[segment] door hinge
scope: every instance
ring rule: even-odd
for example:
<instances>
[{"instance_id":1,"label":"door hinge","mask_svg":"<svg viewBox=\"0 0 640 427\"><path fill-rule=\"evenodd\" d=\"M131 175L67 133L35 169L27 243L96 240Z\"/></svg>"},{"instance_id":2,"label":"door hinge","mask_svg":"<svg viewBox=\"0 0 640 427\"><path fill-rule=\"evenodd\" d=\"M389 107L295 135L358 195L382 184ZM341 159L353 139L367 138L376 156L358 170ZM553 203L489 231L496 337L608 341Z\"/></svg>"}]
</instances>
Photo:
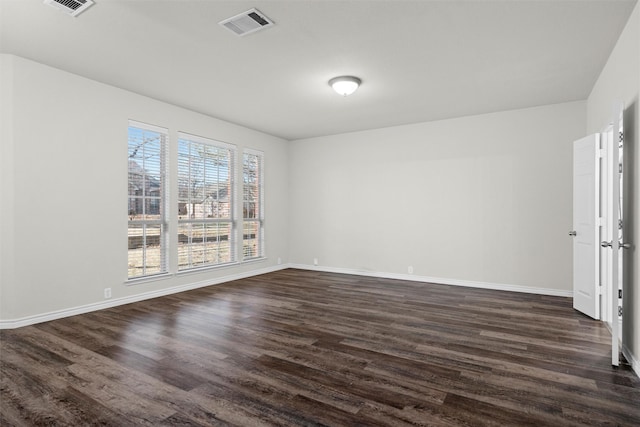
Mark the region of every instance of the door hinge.
<instances>
[{"instance_id":1,"label":"door hinge","mask_svg":"<svg viewBox=\"0 0 640 427\"><path fill-rule=\"evenodd\" d=\"M618 306L618 315L620 318L623 314L623 311L622 306Z\"/></svg>"},{"instance_id":2,"label":"door hinge","mask_svg":"<svg viewBox=\"0 0 640 427\"><path fill-rule=\"evenodd\" d=\"M619 164L619 173L622 174L623 172L623 165L621 164Z\"/></svg>"}]
</instances>

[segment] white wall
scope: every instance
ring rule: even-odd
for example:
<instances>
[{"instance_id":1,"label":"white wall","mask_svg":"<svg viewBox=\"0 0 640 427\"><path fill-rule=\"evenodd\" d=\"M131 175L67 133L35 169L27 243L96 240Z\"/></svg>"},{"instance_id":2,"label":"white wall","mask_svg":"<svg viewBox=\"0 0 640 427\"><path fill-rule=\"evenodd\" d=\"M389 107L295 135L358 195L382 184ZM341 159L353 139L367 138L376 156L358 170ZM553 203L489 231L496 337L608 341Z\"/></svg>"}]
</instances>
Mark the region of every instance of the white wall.
<instances>
[{"instance_id":1,"label":"white wall","mask_svg":"<svg viewBox=\"0 0 640 427\"><path fill-rule=\"evenodd\" d=\"M103 289L111 287L114 301L138 295L277 268L276 261L279 256L285 263L288 255L287 229L287 141L215 119L14 56L1 55L1 165L0 182L2 193L0 212L1 261L0 286L2 298L0 304L0 321L8 322L62 310L104 303ZM127 128L129 118L170 129L170 140L176 143L178 130L236 144L239 152L246 147L265 151L265 178L267 260L199 273L185 274L132 285L125 284L127 276ZM172 144L170 164L176 165L176 150ZM171 226L175 230L175 214Z\"/></svg>"},{"instance_id":2,"label":"white wall","mask_svg":"<svg viewBox=\"0 0 640 427\"><path fill-rule=\"evenodd\" d=\"M624 118L625 172L623 185L625 205L624 211L626 240L634 244L631 250L623 251L625 281L623 291L623 344L627 356L633 358L634 369L640 374L640 249L640 225L637 220L640 216L640 147L640 110L639 99L640 77L640 4L637 4L630 18L594 87L587 101L587 133L599 132L611 121L615 103L623 102L625 106Z\"/></svg>"},{"instance_id":3,"label":"white wall","mask_svg":"<svg viewBox=\"0 0 640 427\"><path fill-rule=\"evenodd\" d=\"M585 125L585 102L576 102L296 141L292 141L290 151L291 263L311 266L316 257L320 268L351 270L374 274L407 274L409 265L414 267L413 275L446 283L464 281L569 292L572 287L572 247L568 233L572 225L572 141L583 136Z\"/></svg>"}]
</instances>

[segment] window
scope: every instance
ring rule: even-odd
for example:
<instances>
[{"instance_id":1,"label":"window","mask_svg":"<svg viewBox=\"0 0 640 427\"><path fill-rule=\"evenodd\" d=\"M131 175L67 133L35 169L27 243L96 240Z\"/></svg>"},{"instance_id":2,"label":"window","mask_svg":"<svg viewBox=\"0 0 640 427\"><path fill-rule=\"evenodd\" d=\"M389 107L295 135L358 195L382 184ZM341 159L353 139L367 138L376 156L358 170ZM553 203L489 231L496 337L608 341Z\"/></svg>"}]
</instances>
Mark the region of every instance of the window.
<instances>
[{"instance_id":1,"label":"window","mask_svg":"<svg viewBox=\"0 0 640 427\"><path fill-rule=\"evenodd\" d=\"M235 146L199 137L180 133L178 147L178 270L184 270L201 267L219 265L236 261L235 248L235 230L233 210L234 202L234 162Z\"/></svg>"},{"instance_id":2,"label":"window","mask_svg":"<svg viewBox=\"0 0 640 427\"><path fill-rule=\"evenodd\" d=\"M264 256L264 229L263 225L264 219L264 205L263 200L264 194L263 153L251 150L245 150L243 157L243 260L262 257Z\"/></svg>"},{"instance_id":3,"label":"window","mask_svg":"<svg viewBox=\"0 0 640 427\"><path fill-rule=\"evenodd\" d=\"M159 274L167 272L166 252L166 238L167 222L165 205L166 195L166 165L165 156L168 134L167 129L130 121L128 131L128 278L135 278Z\"/></svg>"}]
</instances>

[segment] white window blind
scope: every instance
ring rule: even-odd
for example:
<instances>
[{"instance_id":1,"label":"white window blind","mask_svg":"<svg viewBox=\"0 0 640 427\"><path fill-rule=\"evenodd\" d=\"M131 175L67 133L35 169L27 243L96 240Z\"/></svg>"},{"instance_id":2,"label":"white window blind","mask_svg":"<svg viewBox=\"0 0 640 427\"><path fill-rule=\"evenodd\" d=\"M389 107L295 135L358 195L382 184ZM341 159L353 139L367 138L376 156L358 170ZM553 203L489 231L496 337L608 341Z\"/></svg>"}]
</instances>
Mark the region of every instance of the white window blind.
<instances>
[{"instance_id":1,"label":"white window blind","mask_svg":"<svg viewBox=\"0 0 640 427\"><path fill-rule=\"evenodd\" d=\"M264 176L263 171L264 155L262 152L251 150L245 150L243 154L243 260L264 257Z\"/></svg>"},{"instance_id":2,"label":"white window blind","mask_svg":"<svg viewBox=\"0 0 640 427\"><path fill-rule=\"evenodd\" d=\"M169 132L165 129L137 122L130 121L128 129L128 279L167 273L167 264L166 233L167 229L166 206L166 148Z\"/></svg>"},{"instance_id":3,"label":"white window blind","mask_svg":"<svg viewBox=\"0 0 640 427\"><path fill-rule=\"evenodd\" d=\"M220 265L236 261L235 249L234 196L234 168L235 146L201 137L180 133L178 144L178 270L184 270L201 267Z\"/></svg>"}]
</instances>

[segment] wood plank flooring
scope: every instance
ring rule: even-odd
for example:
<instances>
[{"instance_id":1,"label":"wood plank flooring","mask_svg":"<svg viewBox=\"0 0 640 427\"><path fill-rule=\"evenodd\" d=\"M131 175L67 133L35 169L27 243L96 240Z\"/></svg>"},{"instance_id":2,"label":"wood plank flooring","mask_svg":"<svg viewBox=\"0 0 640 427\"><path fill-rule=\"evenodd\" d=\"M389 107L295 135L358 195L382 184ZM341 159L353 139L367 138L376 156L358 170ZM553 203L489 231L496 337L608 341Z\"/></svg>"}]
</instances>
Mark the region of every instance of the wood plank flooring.
<instances>
[{"instance_id":1,"label":"wood plank flooring","mask_svg":"<svg viewBox=\"0 0 640 427\"><path fill-rule=\"evenodd\" d=\"M13 330L0 331L0 363L1 393L0 426L64 425L161 426L274 426L411 426L515 426L640 425L640 379L624 364L616 370L610 366L610 335L603 325L572 310L570 299L287 269L274 273Z\"/></svg>"}]
</instances>

